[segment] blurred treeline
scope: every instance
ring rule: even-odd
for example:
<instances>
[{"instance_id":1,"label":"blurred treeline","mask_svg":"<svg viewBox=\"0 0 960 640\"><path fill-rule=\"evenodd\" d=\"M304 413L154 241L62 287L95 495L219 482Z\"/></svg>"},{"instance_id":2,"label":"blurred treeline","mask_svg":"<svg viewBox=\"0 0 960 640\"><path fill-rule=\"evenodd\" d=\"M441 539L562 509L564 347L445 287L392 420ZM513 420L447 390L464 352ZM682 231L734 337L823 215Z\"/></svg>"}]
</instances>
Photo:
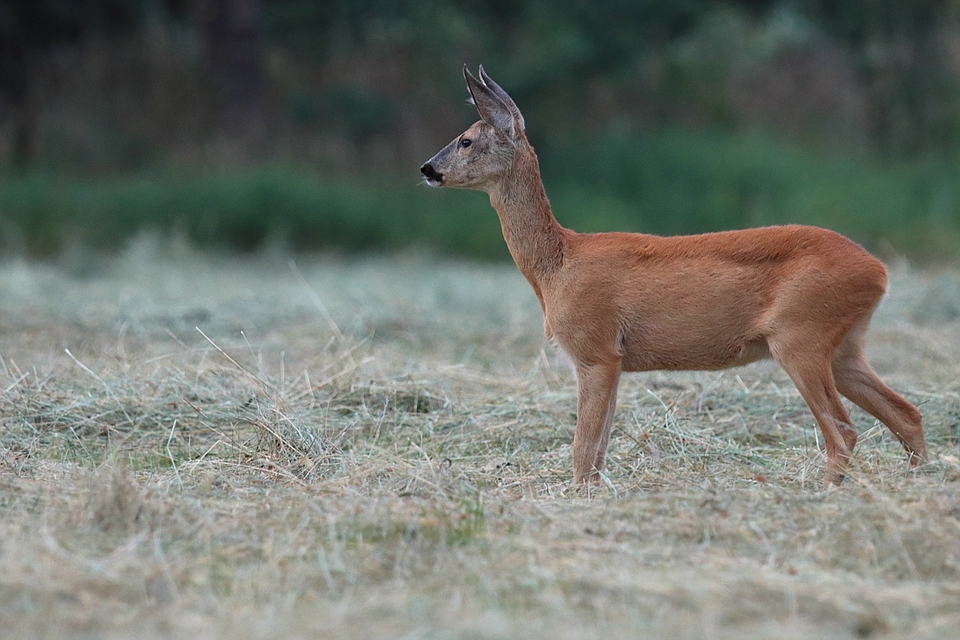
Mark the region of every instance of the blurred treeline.
<instances>
[{"instance_id":1,"label":"blurred treeline","mask_svg":"<svg viewBox=\"0 0 960 640\"><path fill-rule=\"evenodd\" d=\"M465 99L460 67L482 63L523 109L560 222L581 230L626 229L677 234L785 222L822 224L848 233L874 249L920 257L953 257L960 245L960 0L531 0L451 2L428 0L0 0L0 250L41 256L78 246L115 249L143 230L187 238L199 245L249 250L267 245L293 248L395 249L415 245L477 256L505 256L495 218L482 195L427 192L417 184L419 164L476 118Z\"/></svg>"}]
</instances>

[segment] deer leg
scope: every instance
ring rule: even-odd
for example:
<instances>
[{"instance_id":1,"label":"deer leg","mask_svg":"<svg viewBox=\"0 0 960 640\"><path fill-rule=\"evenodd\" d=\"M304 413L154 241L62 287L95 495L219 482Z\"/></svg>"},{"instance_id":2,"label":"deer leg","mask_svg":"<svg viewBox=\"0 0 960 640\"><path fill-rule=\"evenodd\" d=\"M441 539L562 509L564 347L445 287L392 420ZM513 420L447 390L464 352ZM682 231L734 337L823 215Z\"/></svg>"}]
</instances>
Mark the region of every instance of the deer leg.
<instances>
[{"instance_id":1,"label":"deer leg","mask_svg":"<svg viewBox=\"0 0 960 640\"><path fill-rule=\"evenodd\" d=\"M617 394L619 379L619 371L614 382L609 402L600 442L597 451L594 467L598 471L603 469L607 449L609 442L613 422L616 408Z\"/></svg>"},{"instance_id":2,"label":"deer leg","mask_svg":"<svg viewBox=\"0 0 960 640\"><path fill-rule=\"evenodd\" d=\"M921 414L914 406L891 389L880 380L862 355L860 341L851 335L849 342L845 341L834 357L832 365L833 373L839 392L883 423L898 439L907 453L910 464L914 466L926 462L927 456L922 426Z\"/></svg>"},{"instance_id":3,"label":"deer leg","mask_svg":"<svg viewBox=\"0 0 960 640\"><path fill-rule=\"evenodd\" d=\"M829 351L810 344L795 343L790 349L773 342L771 346L771 353L789 375L812 412L823 435L827 461L823 487L827 488L831 483L839 484L844 478L846 468L857 440L857 435L842 404L833 379Z\"/></svg>"},{"instance_id":4,"label":"deer leg","mask_svg":"<svg viewBox=\"0 0 960 640\"><path fill-rule=\"evenodd\" d=\"M590 483L599 481L599 472L603 463L614 411L616 389L619 381L620 367L619 360L611 363L581 365L577 367L578 390L577 423L573 443L574 477L575 483Z\"/></svg>"}]
</instances>

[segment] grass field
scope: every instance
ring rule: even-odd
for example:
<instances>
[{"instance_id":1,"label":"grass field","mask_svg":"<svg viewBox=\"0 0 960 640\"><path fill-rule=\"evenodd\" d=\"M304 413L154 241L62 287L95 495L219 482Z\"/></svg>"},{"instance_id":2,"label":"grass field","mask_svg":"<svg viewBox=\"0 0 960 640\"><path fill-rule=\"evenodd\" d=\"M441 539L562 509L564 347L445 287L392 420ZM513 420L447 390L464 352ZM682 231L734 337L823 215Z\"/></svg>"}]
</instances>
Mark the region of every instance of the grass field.
<instances>
[{"instance_id":1,"label":"grass field","mask_svg":"<svg viewBox=\"0 0 960 640\"><path fill-rule=\"evenodd\" d=\"M292 268L285 257L212 258L141 239L112 261L76 260L59 268L11 262L0 265L0 626L9 637L156 638L931 638L960 637L960 276L891 266L891 295L875 317L868 354L879 373L923 411L933 462L916 472L908 470L899 445L866 414L853 412L862 436L846 484L828 492L819 491L824 463L811 415L782 371L769 361L721 373L632 374L622 384L605 485L588 492L571 486L571 444L575 405L573 378L545 349L537 300L512 265L482 266L424 258L302 259Z\"/></svg>"}]
</instances>

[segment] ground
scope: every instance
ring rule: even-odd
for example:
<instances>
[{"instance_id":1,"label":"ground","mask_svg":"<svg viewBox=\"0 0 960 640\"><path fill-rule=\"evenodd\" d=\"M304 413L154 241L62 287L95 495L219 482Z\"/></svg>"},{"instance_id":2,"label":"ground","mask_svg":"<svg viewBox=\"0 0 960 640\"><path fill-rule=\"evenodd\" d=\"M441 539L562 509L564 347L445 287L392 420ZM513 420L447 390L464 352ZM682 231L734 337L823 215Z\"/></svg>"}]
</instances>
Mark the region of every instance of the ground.
<instances>
[{"instance_id":1,"label":"ground","mask_svg":"<svg viewBox=\"0 0 960 640\"><path fill-rule=\"evenodd\" d=\"M952 270L921 271L891 264L891 291L869 333L868 355L883 379L922 409L932 463L912 472L895 438L859 410L851 412L862 435L847 480L840 489L819 490L825 462L812 416L783 372L771 361L721 373L653 373L624 375L604 485L588 491L572 486L571 442L576 400L572 375L545 346L536 298L512 265L477 265L425 258L209 258L142 239L120 257L101 260L75 255L54 266L7 261L0 269L0 625L15 637L152 638L745 638L960 637L960 279Z\"/></svg>"}]
</instances>

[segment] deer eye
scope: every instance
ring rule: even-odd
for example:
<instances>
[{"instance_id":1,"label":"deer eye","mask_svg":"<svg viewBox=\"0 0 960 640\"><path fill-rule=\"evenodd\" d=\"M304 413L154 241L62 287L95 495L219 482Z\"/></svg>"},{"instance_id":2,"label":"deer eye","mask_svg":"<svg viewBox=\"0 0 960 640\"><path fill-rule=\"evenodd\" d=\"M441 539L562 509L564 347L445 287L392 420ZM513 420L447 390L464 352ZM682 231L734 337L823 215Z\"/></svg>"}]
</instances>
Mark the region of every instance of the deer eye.
<instances>
[{"instance_id":1,"label":"deer eye","mask_svg":"<svg viewBox=\"0 0 960 640\"><path fill-rule=\"evenodd\" d=\"M459 144L460 148L466 148L472 145L472 140L468 138L464 138L460 140Z\"/></svg>"}]
</instances>

